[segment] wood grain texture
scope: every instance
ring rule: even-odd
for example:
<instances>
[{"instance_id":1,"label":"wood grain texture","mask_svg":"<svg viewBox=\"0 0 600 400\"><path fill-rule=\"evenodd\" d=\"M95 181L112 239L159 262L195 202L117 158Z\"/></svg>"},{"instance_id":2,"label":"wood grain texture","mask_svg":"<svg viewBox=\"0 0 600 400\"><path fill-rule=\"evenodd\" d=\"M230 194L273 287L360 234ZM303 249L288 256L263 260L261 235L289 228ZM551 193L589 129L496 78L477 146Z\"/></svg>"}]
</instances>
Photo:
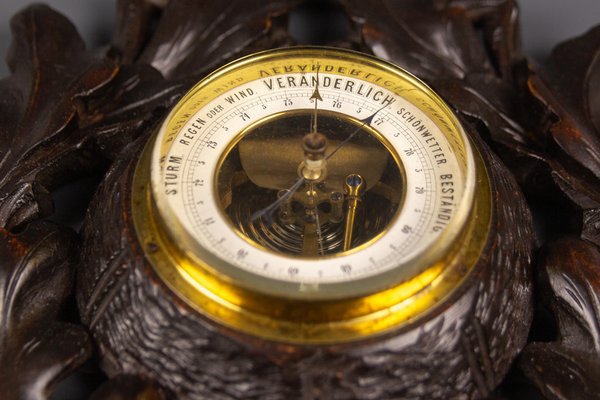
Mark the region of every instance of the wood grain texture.
<instances>
[{"instance_id":1,"label":"wood grain texture","mask_svg":"<svg viewBox=\"0 0 600 400\"><path fill-rule=\"evenodd\" d=\"M0 307L3 311L0 339L0 397L8 399L44 399L51 395L54 386L92 355L86 330L77 324L77 317L69 316L71 324L58 322L73 292L72 275L77 258L78 238L67 229L37 222L53 213L52 190L102 169L107 160L113 160L125 146L150 129L164 113L205 71L198 71L195 66L179 68L177 79L167 79L151 65L135 62L142 51L139 46L148 44L149 26L157 8L141 0L131 7L129 2L119 2L120 23L109 51L87 50L75 27L64 17L46 6L37 5L26 8L12 19L13 44L8 59L11 75L0 82L0 256ZM247 49L247 45L270 37L273 30L265 13L277 14L293 5L289 1L264 5L256 1L253 21L226 19L232 23L230 33L239 33L226 40L228 46L216 46L209 56L216 64ZM180 3L175 13L168 8L161 23L168 26L186 10L182 6L188 6L190 24L198 15L191 8L205 10L204 21L212 21L215 15L206 2ZM191 41L192 47L204 48L214 41L225 40L229 34L216 29L213 35ZM199 51L186 52L182 47L174 46L185 51L186 57L173 57L165 66L196 59ZM164 49L160 34L156 35L152 44ZM127 385L115 384L111 388L120 388L127 389ZM245 27L246 22L254 30L235 29ZM228 16L235 12L230 9L221 15ZM250 2L239 2L247 7ZM148 45L146 54L152 54Z\"/></svg>"},{"instance_id":2,"label":"wood grain texture","mask_svg":"<svg viewBox=\"0 0 600 400\"><path fill-rule=\"evenodd\" d=\"M467 286L427 321L378 341L349 346L318 348L303 348L269 343L229 332L202 319L169 292L146 263L129 218L131 163L136 145L113 168L102 186L85 226L84 270L80 273L78 300L84 322L91 327L103 358L104 369L112 375L131 372L161 382L172 394L183 398L262 399L298 398L307 399L348 399L486 397L504 376L512 359L524 344L531 315L530 286L527 279L532 247L530 217L514 183L500 163L484 149L494 181L494 199L499 200L487 252ZM472 1L456 1L442 6L416 1L384 2L342 2L354 28L337 44L381 56L405 67L430 83L467 118L480 120L495 137L521 131L513 113L512 67L519 54L516 23L516 7L513 1L498 1L484 6ZM149 63L162 72L169 82L189 82L226 60L255 50L293 44L285 23L290 5L276 2L252 9L248 19L235 19L236 6L223 6L222 14L211 14L202 2L172 1L158 19L158 29L147 42L140 39L150 17L143 2L136 6L143 21L122 29L114 41L117 57L136 68ZM175 47L187 35L200 37L201 42ZM211 24L215 17L233 26L221 31ZM205 36L196 31L203 25L190 23L195 20L208 21ZM210 47L213 43L230 43L230 46ZM173 49L165 54L159 55L160 48ZM484 42L476 25L484 28ZM474 136L489 134L480 129ZM207 50L221 51L216 56Z\"/></svg>"},{"instance_id":3,"label":"wood grain texture","mask_svg":"<svg viewBox=\"0 0 600 400\"><path fill-rule=\"evenodd\" d=\"M600 123L600 103L597 98L600 87L600 64L597 59L600 49L600 28L596 27L581 36L565 42L555 48L549 61L542 66L528 65L517 72L521 81L523 109L528 111L528 117L523 119L526 130L518 139L523 145L513 146L530 167L517 169L517 176L529 190L530 197L545 204L550 216L560 221L550 236L556 239L547 244L538 261L538 302L544 305L556 322L556 327L548 327L556 336L528 344L520 359L519 367L547 399L600 399L600 349L598 344L600 321L599 303L600 261Z\"/></svg>"},{"instance_id":4,"label":"wood grain texture","mask_svg":"<svg viewBox=\"0 0 600 400\"><path fill-rule=\"evenodd\" d=\"M38 220L51 214L53 209L51 190L94 168L99 162L90 156L88 143L94 138L84 137L77 132L78 99L97 89L113 77L116 64L85 50L83 42L70 22L46 6L36 5L26 9L11 19L13 42L8 59L11 75L0 82L0 395L4 399L47 399L57 384L92 356L92 345L86 330L75 322L63 322L63 313L73 292L74 271L78 258L78 237L69 229Z\"/></svg>"},{"instance_id":5,"label":"wood grain texture","mask_svg":"<svg viewBox=\"0 0 600 400\"><path fill-rule=\"evenodd\" d=\"M12 233L0 227L0 398L8 400L40 400L48 398L56 384L87 360L91 356L92 344L86 331L82 326L60 321L62 312L72 291L77 254L77 241L72 231L47 222L30 223L21 233Z\"/></svg>"},{"instance_id":6,"label":"wood grain texture","mask_svg":"<svg viewBox=\"0 0 600 400\"><path fill-rule=\"evenodd\" d=\"M145 261L129 221L129 176L137 150L171 105L197 81L219 65L254 51L298 44L288 30L289 12L302 1L190 1L117 1L117 24L110 48L88 51L70 21L44 6L29 7L12 20L14 42L9 61L12 76L0 81L0 251L0 277L3 309L0 350L0 398L46 398L55 384L91 355L83 328L57 321L72 289L71 273L77 254L77 237L65 229L37 221L52 213L51 190L118 158L124 147L140 138L112 168L87 219L83 257L90 266L80 269L78 299L84 323L93 330L105 369L115 378L97 393L96 398L116 398L143 393L154 396L223 399L349 399L482 397L491 393L524 343L531 314L527 264L532 250L528 213L515 184L498 160L484 150L490 171L494 171L496 208L493 237L471 282L430 319L388 337L351 346L301 349L240 336L201 319L164 288ZM544 290L538 301L548 303L559 321L556 342L529 344L519 365L547 398L596 398L598 392L597 309L597 247L600 243L600 145L599 138L600 32L598 28L557 47L550 62L540 67L528 64L519 50L518 8L514 0L368 1L340 0L351 30L330 44L373 54L407 68L432 86L472 128L475 141L481 137L502 157L529 196L549 204L550 219L559 219L556 235L574 234L585 240L566 239L550 246L562 250L541 258L539 284ZM152 379L167 387L168 395L160 394ZM15 364L28 373L16 374ZM492 270L482 265L505 266Z\"/></svg>"},{"instance_id":7,"label":"wood grain texture","mask_svg":"<svg viewBox=\"0 0 600 400\"><path fill-rule=\"evenodd\" d=\"M549 61L542 66L527 65L518 71L520 81L522 109L529 114L522 121L527 129L515 139L521 142L517 150L529 163L530 167L521 169L517 176L524 186L534 188L531 192L544 193L559 192L567 207L555 206L554 214L566 222L560 230L563 234L575 234L600 246L598 215L600 207L600 122L600 102L597 97L600 86L600 63L597 58L600 53L600 27L596 27L579 37L566 41L555 48ZM555 195L548 199L556 205L559 197Z\"/></svg>"},{"instance_id":8,"label":"wood grain texture","mask_svg":"<svg viewBox=\"0 0 600 400\"><path fill-rule=\"evenodd\" d=\"M135 375L119 375L104 383L99 389L94 392L90 399L91 400L167 400L164 391L153 382L142 379Z\"/></svg>"},{"instance_id":9,"label":"wood grain texture","mask_svg":"<svg viewBox=\"0 0 600 400\"><path fill-rule=\"evenodd\" d=\"M459 113L479 121L488 132L479 131L483 136L501 144L510 139L523 135L523 129L520 123L517 104L518 94L513 85L514 66L523 59L519 46L518 21L518 10L515 0L495 0L483 2L474 0L430 1L411 0L401 1L378 0L370 2L349 1L348 11L361 33L363 48L406 69L426 82Z\"/></svg>"},{"instance_id":10,"label":"wood grain texture","mask_svg":"<svg viewBox=\"0 0 600 400\"><path fill-rule=\"evenodd\" d=\"M535 342L527 345L520 360L520 365L525 373L548 399L597 399L600 394L600 318L600 252L595 245L570 236L548 244L540 257L538 277L541 299L553 311L558 327L558 336L554 342Z\"/></svg>"},{"instance_id":11,"label":"wood grain texture","mask_svg":"<svg viewBox=\"0 0 600 400\"><path fill-rule=\"evenodd\" d=\"M38 5L30 7L12 18L13 42L8 60L12 75L0 82L0 144L0 226L10 229L21 227L29 221L48 216L52 211L51 190L91 169L98 162L86 156L86 142L91 138L80 135L77 129L78 98L92 92L112 78L117 66L113 63L85 50L85 46L72 24L64 17L45 6Z\"/></svg>"},{"instance_id":12,"label":"wood grain texture","mask_svg":"<svg viewBox=\"0 0 600 400\"><path fill-rule=\"evenodd\" d=\"M84 323L89 326L100 349L104 369L111 375L125 373L138 374L161 383L174 397L196 399L378 399L409 398L422 399L481 398L491 393L506 373L510 364L525 342L531 318L531 288L529 278L529 265L533 245L529 212L512 177L484 145L480 143L493 182L494 212L491 234L483 255L469 281L438 310L414 325L380 338L347 345L314 347L279 344L244 336L205 320L176 297L160 280L144 257L131 221L131 182L135 159L140 147L138 142L111 169L88 214L83 232L84 241L83 266L78 283L78 301Z\"/></svg>"}]
</instances>

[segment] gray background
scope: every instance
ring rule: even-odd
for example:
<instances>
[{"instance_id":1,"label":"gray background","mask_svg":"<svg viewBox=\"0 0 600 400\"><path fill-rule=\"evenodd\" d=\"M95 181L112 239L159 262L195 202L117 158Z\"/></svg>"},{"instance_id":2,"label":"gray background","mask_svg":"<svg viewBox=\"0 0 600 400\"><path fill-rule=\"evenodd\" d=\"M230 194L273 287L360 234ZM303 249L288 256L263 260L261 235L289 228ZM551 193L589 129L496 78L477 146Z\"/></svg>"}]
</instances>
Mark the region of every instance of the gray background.
<instances>
[{"instance_id":1,"label":"gray background","mask_svg":"<svg viewBox=\"0 0 600 400\"><path fill-rule=\"evenodd\" d=\"M600 23L600 0L520 0L523 44L526 54L537 60L543 60L554 45L567 38L581 34L596 24ZM115 0L46 0L48 4L71 19L89 45L95 46L107 43L114 23L114 14ZM0 54L2 58L0 65L0 77L4 77L8 73L4 60L10 41L10 33L9 22L12 15L32 1L26 0L1 0L0 9Z\"/></svg>"}]
</instances>

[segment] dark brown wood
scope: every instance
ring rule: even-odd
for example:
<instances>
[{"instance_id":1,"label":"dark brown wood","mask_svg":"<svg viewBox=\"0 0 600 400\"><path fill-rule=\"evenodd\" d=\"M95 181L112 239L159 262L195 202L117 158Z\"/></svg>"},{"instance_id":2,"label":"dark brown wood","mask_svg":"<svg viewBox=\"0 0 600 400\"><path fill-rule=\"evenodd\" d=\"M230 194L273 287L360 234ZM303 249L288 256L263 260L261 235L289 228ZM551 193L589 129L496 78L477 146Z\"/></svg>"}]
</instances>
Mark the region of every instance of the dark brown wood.
<instances>
[{"instance_id":1,"label":"dark brown wood","mask_svg":"<svg viewBox=\"0 0 600 400\"><path fill-rule=\"evenodd\" d=\"M78 238L72 230L46 222L36 221L52 213L51 189L97 166L98 162L86 156L86 139L75 132L77 116L77 98L96 89L112 77L117 65L85 51L83 42L67 19L43 6L33 6L14 17L11 23L14 39L8 60L12 75L0 82L0 309L0 395L4 399L46 399L56 385L91 356L92 346L86 331L81 325L61 321L73 291L74 271L78 258Z\"/></svg>"},{"instance_id":2,"label":"dark brown wood","mask_svg":"<svg viewBox=\"0 0 600 400\"><path fill-rule=\"evenodd\" d=\"M135 375L118 375L105 383L93 394L90 400L130 400L134 399L138 400L166 400L167 398L163 390L153 382L144 380Z\"/></svg>"},{"instance_id":3,"label":"dark brown wood","mask_svg":"<svg viewBox=\"0 0 600 400\"><path fill-rule=\"evenodd\" d=\"M600 208L600 138L599 134L600 106L597 93L600 88L600 64L597 57L600 52L600 28L596 27L585 34L561 44L554 49L551 59L542 67L526 63L516 72L519 77L520 98L519 105L525 115L521 118L524 129L512 137L506 136L502 140L519 160L515 165L516 176L529 191L528 195L533 198L546 197L541 200L552 205L554 216L564 222L558 229L557 235L568 233L575 234L600 246L598 215Z\"/></svg>"},{"instance_id":4,"label":"dark brown wood","mask_svg":"<svg viewBox=\"0 0 600 400\"><path fill-rule=\"evenodd\" d=\"M77 242L74 232L47 222L33 222L17 235L0 227L0 396L7 400L32 399L45 399L57 383L88 359L92 351L92 344L86 331L82 326L69 323L61 322L61 313L72 292L77 254Z\"/></svg>"},{"instance_id":5,"label":"dark brown wood","mask_svg":"<svg viewBox=\"0 0 600 400\"><path fill-rule=\"evenodd\" d=\"M54 301L62 307L72 292L71 280L56 281L70 275L74 261L64 262L56 254L56 244L46 236L34 235L36 221L51 214L53 207L50 193L53 189L99 169L105 159L111 160L128 144L155 124L166 110L204 71L197 70L195 65L179 68L177 79L167 80L153 67L144 63L134 63L151 33L147 30L155 8L141 1L132 6L129 1L119 3L119 23L114 46L105 54L99 51L88 51L72 24L64 17L45 6L31 6L12 19L13 43L8 60L12 75L0 82L0 226L3 235L0 244L12 252L11 258L0 258L0 273L6 282L0 307L6 309L5 318L18 319L33 330L27 333L17 322L4 325L0 353L0 398L46 398L55 384L91 355L86 333L81 327L54 322L58 317L56 310L47 307L43 300ZM250 43L267 37L271 32L266 14L293 5L285 2L257 6L252 9L256 16L250 20L225 18L238 35L227 39L227 34L217 29L203 40L193 40L197 50L183 53L190 60L198 58L199 52L213 43L226 40L228 46L215 46L210 56L216 64L235 56ZM192 22L202 10L209 10L208 3L182 4L169 7L162 21L151 45L145 47L147 59L152 57L152 46L164 46L163 40L172 40L168 33L173 19L189 11L189 27L200 30ZM20 307L9 308L23 296L20 285L30 275L36 291L47 293L47 297L31 295L30 316ZM72 253L77 240L75 236L61 235L60 246ZM170 58L170 68L184 61L186 57ZM51 265L37 266L40 257L46 257ZM25 354L21 354L25 344L38 345ZM206 24L218 16L213 12L205 15ZM223 9L222 16L235 15L235 9ZM45 269L58 273L56 279L49 277ZM51 233L63 229L44 226ZM48 311L45 315L37 315L38 310ZM252 28L238 30L246 23ZM21 239L28 245L19 247ZM160 31L168 35L161 39ZM12 314L18 310L25 315ZM24 370L15 369L19 364ZM21 229L23 233L13 237Z\"/></svg>"},{"instance_id":6,"label":"dark brown wood","mask_svg":"<svg viewBox=\"0 0 600 400\"><path fill-rule=\"evenodd\" d=\"M76 130L78 108L77 99L93 91L111 79L116 72L117 66L111 62L86 51L84 44L73 26L67 19L44 6L32 6L13 18L11 23L14 39L8 61L12 75L0 82L0 102L2 109L0 117L0 226L10 229L17 228L32 220L45 217L52 212L50 190L92 167L95 161L85 157L85 143L89 138L80 136Z\"/></svg>"},{"instance_id":7,"label":"dark brown wood","mask_svg":"<svg viewBox=\"0 0 600 400\"><path fill-rule=\"evenodd\" d=\"M547 399L596 399L600 397L600 357L598 344L600 317L598 308L600 273L600 185L600 105L597 94L600 90L600 64L597 57L600 51L600 28L596 27L583 35L563 43L555 48L549 61L544 66L524 65L517 72L520 82L521 95L519 103L527 116L522 118L524 130L513 138L505 137L504 142L516 156L515 172L534 203L542 204L548 219L558 220L549 233L550 237L561 238L548 244L539 258L538 273L538 299L542 315L544 309L549 309L557 327L545 323L546 334L536 333L537 340L527 346L520 359L520 368ZM585 240L576 239L573 234Z\"/></svg>"},{"instance_id":8,"label":"dark brown wood","mask_svg":"<svg viewBox=\"0 0 600 400\"><path fill-rule=\"evenodd\" d=\"M527 345L520 359L520 365L525 373L548 399L564 400L571 399L597 399L600 395L600 302L600 252L596 246L590 243L571 237L548 244L544 250L540 260L539 280L540 298L553 312L558 326L558 336L554 342L535 342Z\"/></svg>"},{"instance_id":9,"label":"dark brown wood","mask_svg":"<svg viewBox=\"0 0 600 400\"><path fill-rule=\"evenodd\" d=\"M526 263L532 246L528 223L526 207L514 199L519 190L500 163L485 150L500 198L510 199L496 208L495 233L480 264L510 266L494 271L481 267L468 285L448 303L448 309L415 329L415 345L409 348L403 340L409 332L382 339L389 351L374 351L374 343L323 349L300 349L266 343L212 326L176 299L155 276L145 261L128 219L130 161L168 108L195 82L219 65L254 51L297 44L288 31L288 14L300 1L172 1L124 0L117 3L117 24L109 50L88 51L69 20L43 6L29 7L12 20L14 41L9 61L12 76L0 82L0 283L0 309L5 310L0 318L0 398L47 398L54 385L91 355L85 331L70 317L71 324L58 321L73 289L71 272L77 256L77 238L71 231L38 220L52 213L51 191L116 159L124 147L138 140L112 168L88 217L78 291L82 320L92 329L104 369L114 378L96 393L96 398L126 398L143 393L162 396L152 383L123 373L157 380L174 395L220 398L440 398L457 395L479 397L489 394L501 380L524 341L531 313ZM548 246L540 262L538 303L547 304L558 321L555 341L545 342L538 337L542 325L534 326L533 337L518 365L547 398L598 398L597 306L600 233L600 101L599 27L558 47L549 63L539 67L525 61L520 52L516 1L510 0L391 1L387 0L361 1L340 1L351 30L330 44L384 57L424 79L453 106L462 119L502 157L517 178L535 208L542 211L542 226L556 219L550 235L558 238L570 234L584 239L565 238ZM457 300L475 297L465 305ZM446 316L454 312L456 325Z\"/></svg>"},{"instance_id":10,"label":"dark brown wood","mask_svg":"<svg viewBox=\"0 0 600 400\"><path fill-rule=\"evenodd\" d=\"M160 280L144 257L131 222L131 181L140 142L130 148L112 168L101 187L86 219L83 235L85 244L78 284L78 299L83 321L89 327L100 350L103 366L109 375L124 373L138 374L161 383L174 397L240 399L286 398L329 399L377 399L399 398L444 399L462 395L478 399L490 394L506 373L513 359L525 343L532 313L529 267L533 244L529 212L512 177L484 145L479 144L489 169L496 201L490 239L474 273L466 284L437 312L417 324L382 338L345 345L317 347L285 345L249 337L228 330L204 319L180 300Z\"/></svg>"},{"instance_id":11,"label":"dark brown wood","mask_svg":"<svg viewBox=\"0 0 600 400\"><path fill-rule=\"evenodd\" d=\"M274 17L290 10L300 1L250 1L238 0L219 2L187 0L169 1L155 30L141 52L138 63L152 65L168 79L179 79L190 76L198 78L229 60L259 50L292 44L289 39L274 39L273 31L279 27L273 24ZM270 39L263 42L264 37Z\"/></svg>"},{"instance_id":12,"label":"dark brown wood","mask_svg":"<svg viewBox=\"0 0 600 400\"><path fill-rule=\"evenodd\" d=\"M303 386L307 398L325 397L335 386L338 392L347 386L340 398L406 395L414 388L414 374L418 371L431 384L434 378L446 384L443 389L434 384L416 389L422 393L411 393L416 396L432 396L434 392L443 397L460 392L481 396L488 394L505 373L511 360L523 344L531 312L527 301L529 290L525 272L531 250L530 230L514 230L525 237L497 238L498 244L490 243L489 258L495 245L508 247L482 264L502 264L507 268L514 263L498 257L511 254L523 263L516 266L516 272L483 280L503 287L511 278L521 283L511 285L514 295L505 297L521 305L513 310L509 303L493 302L492 297L480 296L486 303L477 305L475 314L467 306L461 311L470 316L460 327L450 324L441 315L435 323L431 323L432 331L419 334L418 344L411 351L400 345L381 359L394 358L398 363L403 353L403 361L396 367L413 377L399 383L397 377L386 381L386 367L378 375L384 384L381 393L372 388L355 387L370 361L347 350L331 357L331 351L297 350L299 359L277 367L269 359L280 360L283 349L273 344L258 343L248 338L236 339L212 335L213 328L182 304L155 277L143 257L128 220L121 213L129 214L128 197L130 181L114 177L127 176L133 166L116 165L99 195L103 207L92 208L84 234L88 243L94 243L83 251L85 263L92 267L82 271L78 297L83 319L95 333L109 374L136 373L158 379L175 393L199 393L205 396L230 390L222 395L234 398L273 395L293 396ZM346 2L348 15L355 21L347 39L339 41L346 46L369 52L375 49L433 84L465 116L480 119L494 136L521 129L511 118L514 93L510 87L513 61L519 57L513 1L499 1L484 7L475 2L454 2L440 7L420 2ZM172 1L158 20L158 30L146 42L140 39L151 17L145 2L135 3L141 20L127 28L121 23L114 48L124 63L133 63L132 69L151 63L167 77L190 82L222 62L247 52L288 44L295 41L285 32L285 10L289 10L290 4L271 3L261 7L247 2L235 4L248 11L241 19L235 6L208 10L203 2ZM444 335L460 334L465 341L454 341L454 348L436 353L437 361L422 356ZM498 209L499 231L506 235L505 226L513 226L512 220L520 220L515 215L527 215L525 207ZM232 379L238 385L224 385L219 369L228 367L215 361L229 359L229 367L240 370ZM214 30L213 24L205 36L198 31L204 25L196 21L211 21L218 16L228 23L228 29ZM462 360L452 372L443 366L440 354L451 354ZM520 327L509 333L504 322L495 326L492 321L514 316ZM198 36L204 39L181 48L179 37ZM184 345L183 349L163 350L172 342L173 335L187 338L176 342ZM509 344L498 350L498 344L487 346L487 341L502 336ZM500 190L516 190L510 181L499 180ZM433 32L442 33L445 41L426 42ZM253 347L265 347L262 358L250 356ZM482 42L475 25L484 26L485 41ZM335 373L348 368L348 378L340 379ZM150 336L158 341L154 343L145 332L152 328L160 331ZM131 346L138 349L143 355L135 355L125 350ZM117 204L122 211L116 214L106 204ZM460 386L456 371L466 373ZM402 363L412 364L413 370L399 368ZM484 293L486 285L470 289ZM158 327L146 325L151 321L161 321ZM171 373L164 370L166 364L177 370ZM189 337L190 326L194 326L195 338ZM493 172L503 169L494 161ZM214 46L214 43L231 43L230 46ZM133 269L123 260L130 260L136 266ZM191 366L191 370L181 371L181 366ZM159 55L159 49L172 49Z\"/></svg>"},{"instance_id":13,"label":"dark brown wood","mask_svg":"<svg viewBox=\"0 0 600 400\"><path fill-rule=\"evenodd\" d=\"M453 107L465 116L480 121L487 129L480 129L480 134L486 138L490 137L500 143L523 132L517 113L517 93L513 86L513 66L522 58L519 45L516 2L511 0L498 0L482 2L473 0L458 0L443 2L411 0L399 2L384 0L368 2L358 0L349 2L348 10L361 31L363 43L361 49L393 62L426 81Z\"/></svg>"}]
</instances>

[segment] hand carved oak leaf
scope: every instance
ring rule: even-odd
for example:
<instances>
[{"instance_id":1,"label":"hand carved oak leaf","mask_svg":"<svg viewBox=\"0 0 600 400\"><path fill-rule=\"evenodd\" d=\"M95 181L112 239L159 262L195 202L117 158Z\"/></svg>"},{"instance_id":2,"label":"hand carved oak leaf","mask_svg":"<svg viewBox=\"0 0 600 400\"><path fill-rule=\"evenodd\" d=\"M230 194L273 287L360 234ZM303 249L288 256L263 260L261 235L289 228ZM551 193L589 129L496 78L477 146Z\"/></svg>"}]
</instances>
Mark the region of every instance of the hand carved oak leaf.
<instances>
[{"instance_id":1,"label":"hand carved oak leaf","mask_svg":"<svg viewBox=\"0 0 600 400\"><path fill-rule=\"evenodd\" d=\"M553 113L557 119L545 122L551 123L548 138L558 146L560 150L594 175L596 179L600 179L600 139L598 135L600 127L600 96L598 92L600 84L600 26L579 37L565 42L554 48L550 62L538 71L532 69L528 83L531 93ZM600 192L597 192L596 199L600 199Z\"/></svg>"},{"instance_id":2,"label":"hand carved oak leaf","mask_svg":"<svg viewBox=\"0 0 600 400\"><path fill-rule=\"evenodd\" d=\"M579 37L565 42L555 48L549 63L541 67L530 66L527 72L526 87L529 96L526 108L531 111L529 121L531 128L524 140L538 145L528 147L527 153L544 162L555 184L584 214L579 223L583 238L600 246L600 172L600 26Z\"/></svg>"},{"instance_id":3,"label":"hand carved oak leaf","mask_svg":"<svg viewBox=\"0 0 600 400\"><path fill-rule=\"evenodd\" d=\"M229 60L258 50L254 45L269 34L272 27L272 17L284 14L301 1L277 1L241 0L222 1L170 0L160 18L156 30L143 50L137 62L151 65L161 72L166 79L190 77L200 78L209 71ZM292 44L287 35L278 43L272 41L262 46L261 50Z\"/></svg>"},{"instance_id":4,"label":"hand carved oak leaf","mask_svg":"<svg viewBox=\"0 0 600 400\"><path fill-rule=\"evenodd\" d=\"M61 312L72 291L75 262L77 258L77 242L75 234L66 228L62 228L48 222L35 222L28 224L23 232L15 235L0 227L0 397L4 400L42 400L48 398L54 385L89 358L91 354L91 342L83 327L68 323L59 322Z\"/></svg>"},{"instance_id":5,"label":"hand carved oak leaf","mask_svg":"<svg viewBox=\"0 0 600 400\"><path fill-rule=\"evenodd\" d=\"M597 378L600 374L597 357L564 347L555 343L532 343L526 347L521 356L521 366L526 374L536 385L545 398L551 400L597 400L600 392L600 383Z\"/></svg>"},{"instance_id":6,"label":"hand carved oak leaf","mask_svg":"<svg viewBox=\"0 0 600 400\"><path fill-rule=\"evenodd\" d=\"M118 74L106 85L93 93L81 99L82 111L79 116L80 135L93 143L93 152L113 161L123 149L139 137L144 135L149 136L158 122L164 117L167 109L189 89L191 83L184 80L171 82L164 79L158 71L146 64L120 66Z\"/></svg>"},{"instance_id":7,"label":"hand carved oak leaf","mask_svg":"<svg viewBox=\"0 0 600 400\"><path fill-rule=\"evenodd\" d=\"M430 80L438 77L463 79L468 73L493 73L493 69L488 59L480 39L473 34L472 22L465 10L451 8L446 4L440 7L431 1L409 0L398 2L379 0L375 4L352 0L352 12L365 19L362 28L364 42L373 49L375 55L392 61L423 79Z\"/></svg>"},{"instance_id":8,"label":"hand carved oak leaf","mask_svg":"<svg viewBox=\"0 0 600 400\"><path fill-rule=\"evenodd\" d=\"M496 0L483 3L474 0L430 1L409 0L401 2L379 0L376 5L356 0L351 2L354 19L362 25L363 40L375 55L400 65L427 82L453 107L464 115L482 121L493 141L507 145L520 146L524 135L522 126L518 122L512 72L515 63L521 58L516 20L519 12L514 0ZM479 132L487 138L487 132Z\"/></svg>"},{"instance_id":9,"label":"hand carved oak leaf","mask_svg":"<svg viewBox=\"0 0 600 400\"><path fill-rule=\"evenodd\" d=\"M521 357L520 365L525 373L548 399L597 399L600 392L600 326L600 251L593 244L574 238L565 238L548 245L540 262L541 270L539 274L542 298L546 299L556 318L559 330L559 341L550 343L532 343L526 347Z\"/></svg>"},{"instance_id":10,"label":"hand carved oak leaf","mask_svg":"<svg viewBox=\"0 0 600 400\"><path fill-rule=\"evenodd\" d=\"M20 226L31 220L48 215L53 210L49 190L74 178L95 164L93 157L86 157L84 140L76 129L78 98L87 95L110 80L116 72L116 65L85 51L85 46L72 24L65 18L46 6L36 5L26 9L12 18L13 43L8 59L11 75L0 83L0 226L10 230Z\"/></svg>"},{"instance_id":11,"label":"hand carved oak leaf","mask_svg":"<svg viewBox=\"0 0 600 400\"><path fill-rule=\"evenodd\" d=\"M150 34L150 30L154 23L154 19L160 15L160 9L155 0L117 0L116 5L116 22L112 37L112 49L121 64L126 65L132 64L140 54L148 40Z\"/></svg>"},{"instance_id":12,"label":"hand carved oak leaf","mask_svg":"<svg viewBox=\"0 0 600 400\"><path fill-rule=\"evenodd\" d=\"M258 2L240 1L217 3L203 1L171 0L163 11L155 5L155 1L145 0L123 1L117 3L117 27L108 56L113 58L121 65L118 74L102 88L81 99L79 125L84 136L94 138L96 142L95 150L106 158L113 159L128 144L135 140L139 135L151 133L168 108L195 83L212 69L230 59L252 52L291 43L288 34L281 35L281 30L274 26L274 17L280 15L293 6L294 2Z\"/></svg>"}]
</instances>

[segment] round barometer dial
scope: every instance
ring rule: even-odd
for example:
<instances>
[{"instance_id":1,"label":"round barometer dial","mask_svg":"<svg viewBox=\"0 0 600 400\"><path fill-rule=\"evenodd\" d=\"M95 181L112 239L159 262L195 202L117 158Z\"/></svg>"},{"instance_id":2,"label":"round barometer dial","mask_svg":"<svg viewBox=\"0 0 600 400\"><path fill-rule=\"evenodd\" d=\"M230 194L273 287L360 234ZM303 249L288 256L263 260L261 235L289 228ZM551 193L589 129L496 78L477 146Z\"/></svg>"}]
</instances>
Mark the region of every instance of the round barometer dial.
<instances>
[{"instance_id":1,"label":"round barometer dial","mask_svg":"<svg viewBox=\"0 0 600 400\"><path fill-rule=\"evenodd\" d=\"M164 281L181 297L211 319L254 334L287 341L322 342L353 339L390 329L426 312L456 288L469 271L485 238L489 201L485 174L458 120L444 102L426 85L396 66L362 54L325 48L280 49L252 55L223 67L200 82L173 109L146 150L138 166L134 218L152 264Z\"/></svg>"}]
</instances>

